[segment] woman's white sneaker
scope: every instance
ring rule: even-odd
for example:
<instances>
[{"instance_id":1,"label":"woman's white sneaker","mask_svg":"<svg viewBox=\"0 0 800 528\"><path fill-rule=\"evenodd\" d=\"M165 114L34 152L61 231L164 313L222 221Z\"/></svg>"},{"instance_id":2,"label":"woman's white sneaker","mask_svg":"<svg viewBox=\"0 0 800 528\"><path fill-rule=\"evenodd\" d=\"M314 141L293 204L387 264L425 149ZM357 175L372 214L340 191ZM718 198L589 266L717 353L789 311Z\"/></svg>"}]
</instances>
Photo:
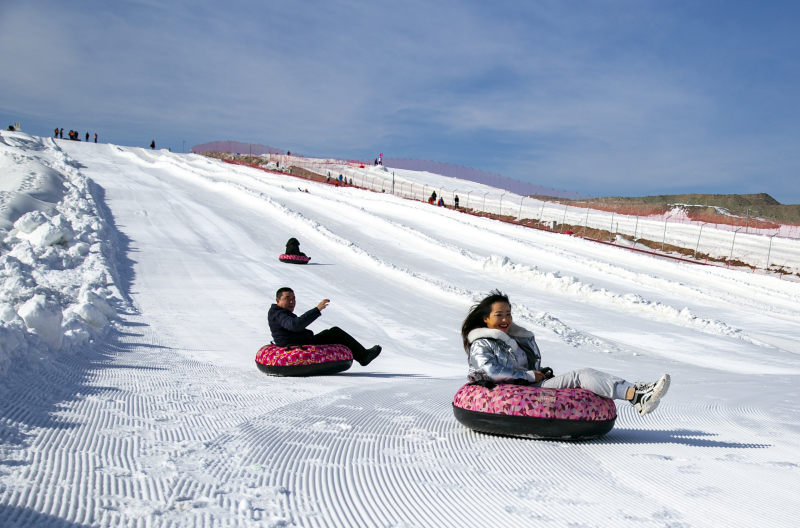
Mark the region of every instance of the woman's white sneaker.
<instances>
[{"instance_id":1,"label":"woman's white sneaker","mask_svg":"<svg viewBox=\"0 0 800 528\"><path fill-rule=\"evenodd\" d=\"M670 385L670 375L664 374L658 381L650 383L638 383L634 385L635 395L631 401L641 417L653 411L658 407L660 400L667 392Z\"/></svg>"}]
</instances>

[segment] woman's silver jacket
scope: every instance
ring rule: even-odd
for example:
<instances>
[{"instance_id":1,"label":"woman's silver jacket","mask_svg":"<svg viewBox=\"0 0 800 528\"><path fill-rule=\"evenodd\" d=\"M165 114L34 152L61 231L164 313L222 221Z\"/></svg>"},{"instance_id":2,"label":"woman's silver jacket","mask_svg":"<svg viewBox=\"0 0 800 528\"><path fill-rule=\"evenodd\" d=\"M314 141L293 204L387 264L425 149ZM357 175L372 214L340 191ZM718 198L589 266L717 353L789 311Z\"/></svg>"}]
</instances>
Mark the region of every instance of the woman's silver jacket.
<instances>
[{"instance_id":1,"label":"woman's silver jacket","mask_svg":"<svg viewBox=\"0 0 800 528\"><path fill-rule=\"evenodd\" d=\"M468 378L472 381L489 381L500 383L518 379L535 382L533 371L538 371L541 367L541 356L533 333L517 325L512 323L507 334L500 330L485 328L474 329L467 335L470 343L469 358L469 371Z\"/></svg>"}]
</instances>

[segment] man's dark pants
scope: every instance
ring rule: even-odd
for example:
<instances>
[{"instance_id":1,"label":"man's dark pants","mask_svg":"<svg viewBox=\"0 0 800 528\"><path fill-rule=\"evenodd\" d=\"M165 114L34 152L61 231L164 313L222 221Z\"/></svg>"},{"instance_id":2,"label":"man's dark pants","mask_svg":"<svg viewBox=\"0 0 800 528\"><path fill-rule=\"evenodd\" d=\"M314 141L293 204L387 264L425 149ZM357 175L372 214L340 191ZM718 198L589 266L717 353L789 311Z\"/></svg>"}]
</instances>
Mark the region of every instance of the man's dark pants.
<instances>
[{"instance_id":1,"label":"man's dark pants","mask_svg":"<svg viewBox=\"0 0 800 528\"><path fill-rule=\"evenodd\" d=\"M332 327L316 334L311 338L307 344L323 345L328 344L341 344L350 349L355 360L360 363L366 358L367 352L365 348L349 334L337 327Z\"/></svg>"}]
</instances>

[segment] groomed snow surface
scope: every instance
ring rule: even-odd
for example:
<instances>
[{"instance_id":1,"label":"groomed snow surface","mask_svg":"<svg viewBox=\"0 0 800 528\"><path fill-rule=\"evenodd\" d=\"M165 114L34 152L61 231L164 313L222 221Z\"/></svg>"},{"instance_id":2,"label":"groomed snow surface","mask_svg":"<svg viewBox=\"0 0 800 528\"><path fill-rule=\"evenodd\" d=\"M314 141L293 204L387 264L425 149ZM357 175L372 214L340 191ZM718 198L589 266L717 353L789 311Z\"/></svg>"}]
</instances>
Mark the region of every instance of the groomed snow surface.
<instances>
[{"instance_id":1,"label":"groomed snow surface","mask_svg":"<svg viewBox=\"0 0 800 528\"><path fill-rule=\"evenodd\" d=\"M1 254L0 526L376 526L381 527L482 526L796 526L800 472L800 284L730 270L669 262L617 248L466 215L385 194L322 185L191 155L39 138L2 132L3 170L59 178L65 188L57 203L36 207L7 229ZM673 377L670 392L656 412L641 419L628 404L619 401L616 429L601 439L574 443L486 436L466 429L454 420L450 404L467 371L458 329L470 305L494 287L511 294L516 322L535 331L547 365L559 373L582 367L597 368L633 380L652 381L666 371ZM340 326L369 346L381 343L385 352L372 364L329 377L295 379L264 376L254 366L255 351L270 340L266 317L276 289L293 286L301 313L328 297L332 303L311 329ZM289 266L276 259L293 235L313 261L307 266ZM31 192L21 184L7 192Z\"/></svg>"}]
</instances>

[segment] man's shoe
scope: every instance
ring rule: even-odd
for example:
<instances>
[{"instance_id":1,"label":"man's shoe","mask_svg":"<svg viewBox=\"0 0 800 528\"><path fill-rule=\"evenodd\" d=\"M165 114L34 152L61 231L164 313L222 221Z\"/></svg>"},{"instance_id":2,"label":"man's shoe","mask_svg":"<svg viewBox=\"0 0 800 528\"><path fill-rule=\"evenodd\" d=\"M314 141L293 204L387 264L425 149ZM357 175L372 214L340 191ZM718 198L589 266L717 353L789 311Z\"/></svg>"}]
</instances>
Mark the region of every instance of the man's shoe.
<instances>
[{"instance_id":1,"label":"man's shoe","mask_svg":"<svg viewBox=\"0 0 800 528\"><path fill-rule=\"evenodd\" d=\"M382 350L381 346L377 345L371 348L366 350L366 357L362 360L358 361L361 366L366 366L374 360L380 354Z\"/></svg>"},{"instance_id":2,"label":"man's shoe","mask_svg":"<svg viewBox=\"0 0 800 528\"><path fill-rule=\"evenodd\" d=\"M666 373L658 381L651 383L638 383L634 385L635 395L631 401L641 417L655 410L658 406L662 397L667 393L670 383L670 376Z\"/></svg>"}]
</instances>

